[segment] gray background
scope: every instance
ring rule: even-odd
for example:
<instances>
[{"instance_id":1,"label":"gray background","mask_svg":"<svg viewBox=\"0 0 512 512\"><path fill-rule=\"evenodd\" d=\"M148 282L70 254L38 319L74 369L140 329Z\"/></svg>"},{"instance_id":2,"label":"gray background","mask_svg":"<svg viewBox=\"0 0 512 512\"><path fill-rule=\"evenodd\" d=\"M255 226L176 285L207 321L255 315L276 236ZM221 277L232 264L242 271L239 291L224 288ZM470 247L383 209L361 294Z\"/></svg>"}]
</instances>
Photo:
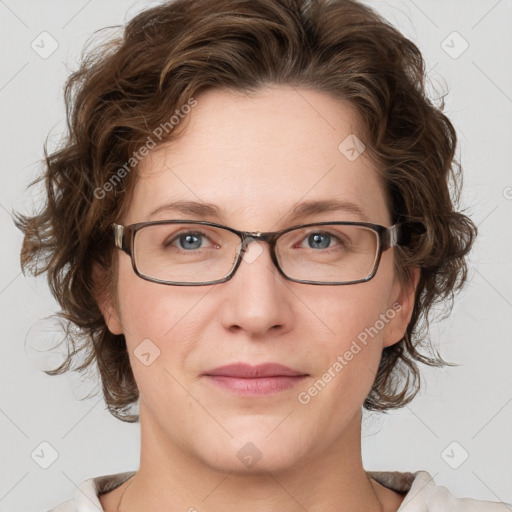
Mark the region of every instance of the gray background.
<instances>
[{"instance_id":1,"label":"gray background","mask_svg":"<svg viewBox=\"0 0 512 512\"><path fill-rule=\"evenodd\" d=\"M512 177L510 163L512 92L512 1L508 0L429 0L368 2L418 44L424 55L432 84L437 88L450 87L445 110L458 131L460 142L458 155L465 171L463 206L481 231L470 263L470 283L459 296L450 319L432 326L431 336L444 358L461 364L457 367L423 371L426 383L423 391L411 405L387 415L365 414L362 451L366 470L429 471L437 483L446 486L457 496L512 502L512 389L510 320L512 313L512 280L510 276L510 256L512 248ZM123 23L151 2L82 0L60 1L0 0L0 67L1 147L0 227L3 251L0 278L1 343L0 348L0 512L39 512L72 497L76 488L85 478L138 468L139 426L124 424L108 414L100 394L79 402L80 398L97 388L94 377L84 380L75 375L49 377L40 371L57 363L59 356L43 352L60 338L55 322L46 318L57 310L44 278L23 277L19 265L20 235L9 216L12 208L24 211L40 202L40 189L25 190L40 168L43 141L49 132L50 149L64 129L63 84L69 69L75 69L84 42L99 28ZM46 470L39 465L50 462L51 451L40 442L49 442L59 456ZM47 31L59 46L51 55L39 55L55 43L41 32Z\"/></svg>"}]
</instances>

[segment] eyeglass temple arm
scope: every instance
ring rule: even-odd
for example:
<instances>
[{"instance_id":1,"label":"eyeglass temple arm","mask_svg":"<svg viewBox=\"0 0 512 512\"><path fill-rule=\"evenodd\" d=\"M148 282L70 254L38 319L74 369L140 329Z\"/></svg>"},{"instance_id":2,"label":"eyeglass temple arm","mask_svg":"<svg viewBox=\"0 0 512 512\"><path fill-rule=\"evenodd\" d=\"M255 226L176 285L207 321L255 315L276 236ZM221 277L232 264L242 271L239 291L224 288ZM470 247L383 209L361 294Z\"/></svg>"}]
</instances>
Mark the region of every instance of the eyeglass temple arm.
<instances>
[{"instance_id":1,"label":"eyeglass temple arm","mask_svg":"<svg viewBox=\"0 0 512 512\"><path fill-rule=\"evenodd\" d=\"M389 228L387 232L387 236L384 241L384 245L383 249L385 249L396 246L405 246L409 244L411 240L411 234L420 235L426 232L426 228L423 222L419 221L411 221L409 222L397 223Z\"/></svg>"},{"instance_id":2,"label":"eyeglass temple arm","mask_svg":"<svg viewBox=\"0 0 512 512\"><path fill-rule=\"evenodd\" d=\"M120 225L113 222L112 226L114 233L114 242L115 246L123 251L129 255L131 255L130 243L128 239L128 235L131 236L131 232L125 230L125 226Z\"/></svg>"}]
</instances>

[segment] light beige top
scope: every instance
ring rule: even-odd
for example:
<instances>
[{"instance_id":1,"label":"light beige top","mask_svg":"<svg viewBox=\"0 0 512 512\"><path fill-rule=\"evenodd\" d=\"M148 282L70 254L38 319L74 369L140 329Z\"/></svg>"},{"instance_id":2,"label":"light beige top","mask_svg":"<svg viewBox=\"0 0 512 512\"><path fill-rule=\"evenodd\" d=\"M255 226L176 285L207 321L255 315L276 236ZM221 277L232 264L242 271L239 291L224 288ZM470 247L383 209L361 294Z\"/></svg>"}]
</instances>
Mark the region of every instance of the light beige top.
<instances>
[{"instance_id":1,"label":"light beige top","mask_svg":"<svg viewBox=\"0 0 512 512\"><path fill-rule=\"evenodd\" d=\"M400 507L397 512L512 512L512 504L485 501L468 498L456 498L443 486L437 486L429 473L421 470L413 473L409 472L379 472L367 471L368 475L382 485L397 492L407 493ZM85 480L76 491L74 498L65 502L48 512L100 512L104 511L97 496L115 489L136 473L132 471L128 472L100 476Z\"/></svg>"}]
</instances>

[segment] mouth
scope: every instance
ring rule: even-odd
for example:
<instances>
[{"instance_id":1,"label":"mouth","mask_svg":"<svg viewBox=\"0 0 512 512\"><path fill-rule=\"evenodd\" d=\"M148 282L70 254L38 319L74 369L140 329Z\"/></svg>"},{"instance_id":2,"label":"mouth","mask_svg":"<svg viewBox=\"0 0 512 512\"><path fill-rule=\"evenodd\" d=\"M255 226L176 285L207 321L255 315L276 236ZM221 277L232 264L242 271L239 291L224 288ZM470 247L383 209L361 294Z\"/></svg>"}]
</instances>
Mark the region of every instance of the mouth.
<instances>
[{"instance_id":1,"label":"mouth","mask_svg":"<svg viewBox=\"0 0 512 512\"><path fill-rule=\"evenodd\" d=\"M209 370L202 374L211 383L223 389L242 396L258 396L271 394L285 391L295 387L304 379L309 375L286 366L275 363L269 363L253 366L243 363L237 363L230 365L224 366Z\"/></svg>"}]
</instances>

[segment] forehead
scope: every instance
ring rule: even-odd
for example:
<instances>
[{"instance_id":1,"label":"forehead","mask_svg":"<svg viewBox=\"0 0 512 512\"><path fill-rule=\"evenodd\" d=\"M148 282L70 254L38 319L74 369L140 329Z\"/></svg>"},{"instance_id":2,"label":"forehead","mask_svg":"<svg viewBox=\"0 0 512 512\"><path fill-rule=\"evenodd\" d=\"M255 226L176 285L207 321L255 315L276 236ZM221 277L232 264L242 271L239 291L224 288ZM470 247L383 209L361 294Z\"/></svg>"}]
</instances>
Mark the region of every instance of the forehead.
<instances>
[{"instance_id":1,"label":"forehead","mask_svg":"<svg viewBox=\"0 0 512 512\"><path fill-rule=\"evenodd\" d=\"M323 93L283 86L267 88L250 95L224 90L210 90L196 97L197 104L188 115L184 132L175 140L156 147L141 162L132 199L127 212L126 223L152 220L155 209L157 218L193 218L162 206L171 202L191 202L214 205L214 209L203 208L203 214L214 213L218 221L229 222L230 226L257 231L273 228L303 202L338 201L348 205L344 213L332 213L339 220L365 220L382 223L389 223L384 193L376 170L363 151L357 159L345 151L361 133L356 114L350 106ZM320 209L309 208L311 215ZM362 146L355 146L356 156Z\"/></svg>"}]
</instances>

